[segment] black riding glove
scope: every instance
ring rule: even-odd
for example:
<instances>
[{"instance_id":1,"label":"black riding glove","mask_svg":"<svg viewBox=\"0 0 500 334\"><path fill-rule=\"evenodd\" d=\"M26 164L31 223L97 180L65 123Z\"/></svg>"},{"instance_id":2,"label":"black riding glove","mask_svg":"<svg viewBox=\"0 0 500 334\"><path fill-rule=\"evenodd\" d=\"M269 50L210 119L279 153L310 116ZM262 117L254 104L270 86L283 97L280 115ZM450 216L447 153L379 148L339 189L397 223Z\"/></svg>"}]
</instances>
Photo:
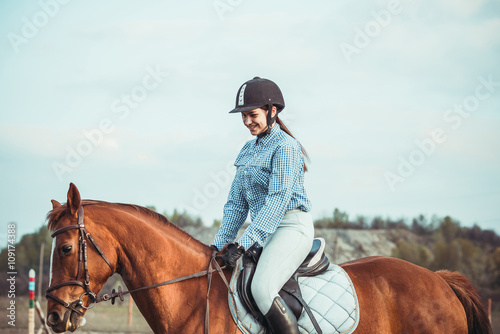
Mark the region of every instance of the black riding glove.
<instances>
[{"instance_id":1,"label":"black riding glove","mask_svg":"<svg viewBox=\"0 0 500 334\"><path fill-rule=\"evenodd\" d=\"M245 251L244 247L240 245L239 247L237 243L229 243L223 248L226 248L226 252L223 254L222 259L223 265L224 265L228 268L234 268L234 265L235 267L237 261Z\"/></svg>"}]
</instances>

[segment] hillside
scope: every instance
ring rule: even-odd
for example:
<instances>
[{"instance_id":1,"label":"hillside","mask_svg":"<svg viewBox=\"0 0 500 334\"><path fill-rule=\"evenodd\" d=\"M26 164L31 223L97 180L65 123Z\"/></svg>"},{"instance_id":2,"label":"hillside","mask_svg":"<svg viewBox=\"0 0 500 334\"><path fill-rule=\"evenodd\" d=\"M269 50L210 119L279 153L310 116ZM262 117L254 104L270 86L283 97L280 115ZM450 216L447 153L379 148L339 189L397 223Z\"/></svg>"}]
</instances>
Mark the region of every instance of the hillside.
<instances>
[{"instance_id":1,"label":"hillside","mask_svg":"<svg viewBox=\"0 0 500 334\"><path fill-rule=\"evenodd\" d=\"M389 230L349 230L327 229L316 229L316 237L323 237L327 243L326 252L332 262L337 264L364 257L378 255L391 256L392 252L396 245L391 241L393 233Z\"/></svg>"},{"instance_id":2,"label":"hillside","mask_svg":"<svg viewBox=\"0 0 500 334\"><path fill-rule=\"evenodd\" d=\"M363 257L376 255L391 256L396 246L394 240L401 239L417 239L418 237L409 231L397 230L353 230L341 229L315 228L315 236L324 238L327 244L326 252L332 262L337 263L341 263ZM207 244L211 243L217 231L215 227L208 228L187 226L182 228L187 232L199 240Z\"/></svg>"}]
</instances>

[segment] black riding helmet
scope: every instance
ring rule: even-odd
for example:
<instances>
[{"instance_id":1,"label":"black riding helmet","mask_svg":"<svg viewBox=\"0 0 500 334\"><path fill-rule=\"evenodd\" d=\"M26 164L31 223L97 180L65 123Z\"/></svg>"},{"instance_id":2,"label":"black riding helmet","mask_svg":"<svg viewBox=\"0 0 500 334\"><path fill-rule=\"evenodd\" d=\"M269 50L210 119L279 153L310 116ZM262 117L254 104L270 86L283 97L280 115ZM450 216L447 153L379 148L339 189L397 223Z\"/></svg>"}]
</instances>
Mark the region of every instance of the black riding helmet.
<instances>
[{"instance_id":1,"label":"black riding helmet","mask_svg":"<svg viewBox=\"0 0 500 334\"><path fill-rule=\"evenodd\" d=\"M279 112L283 110L285 106L284 99L280 89L273 81L255 76L254 78L245 82L239 89L236 98L235 108L229 112L232 113L243 112L266 106L268 107L267 122L268 127L265 133L268 134L271 130L269 125L273 123ZM271 113L273 104L277 109L277 113L275 117L271 117Z\"/></svg>"}]
</instances>

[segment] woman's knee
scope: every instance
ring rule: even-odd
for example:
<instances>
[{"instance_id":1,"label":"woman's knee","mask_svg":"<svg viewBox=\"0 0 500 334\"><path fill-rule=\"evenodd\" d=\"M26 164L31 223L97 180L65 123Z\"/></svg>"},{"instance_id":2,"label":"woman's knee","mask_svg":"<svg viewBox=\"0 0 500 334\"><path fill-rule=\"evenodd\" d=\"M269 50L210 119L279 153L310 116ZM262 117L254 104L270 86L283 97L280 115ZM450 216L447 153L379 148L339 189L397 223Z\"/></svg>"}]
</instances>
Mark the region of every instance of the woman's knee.
<instances>
[{"instance_id":1,"label":"woman's knee","mask_svg":"<svg viewBox=\"0 0 500 334\"><path fill-rule=\"evenodd\" d=\"M256 301L264 299L269 298L268 293L269 289L267 284L266 283L254 278L251 284L251 291L253 296Z\"/></svg>"},{"instance_id":2,"label":"woman's knee","mask_svg":"<svg viewBox=\"0 0 500 334\"><path fill-rule=\"evenodd\" d=\"M274 297L270 295L268 283L267 285L265 281L259 281L254 279L251 284L251 288L252 294L257 305L260 311L265 315L269 310L272 304Z\"/></svg>"}]
</instances>

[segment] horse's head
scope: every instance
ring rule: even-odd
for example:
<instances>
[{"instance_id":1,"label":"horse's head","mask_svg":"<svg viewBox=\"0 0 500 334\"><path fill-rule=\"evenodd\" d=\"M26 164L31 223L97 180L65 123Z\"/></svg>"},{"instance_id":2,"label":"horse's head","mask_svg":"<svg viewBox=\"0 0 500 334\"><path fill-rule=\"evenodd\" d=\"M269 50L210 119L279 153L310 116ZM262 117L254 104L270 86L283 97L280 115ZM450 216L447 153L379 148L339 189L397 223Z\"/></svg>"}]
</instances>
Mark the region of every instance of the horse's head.
<instances>
[{"instance_id":1,"label":"horse's head","mask_svg":"<svg viewBox=\"0 0 500 334\"><path fill-rule=\"evenodd\" d=\"M53 209L48 215L49 227L53 236L49 288L46 295L48 299L47 310L47 322L55 332L73 331L85 324L84 312L94 305L97 294L110 276L115 272L117 255L108 232L102 228L84 212L80 195L78 190L74 184L71 184L67 195L67 203L63 205L52 199Z\"/></svg>"}]
</instances>

